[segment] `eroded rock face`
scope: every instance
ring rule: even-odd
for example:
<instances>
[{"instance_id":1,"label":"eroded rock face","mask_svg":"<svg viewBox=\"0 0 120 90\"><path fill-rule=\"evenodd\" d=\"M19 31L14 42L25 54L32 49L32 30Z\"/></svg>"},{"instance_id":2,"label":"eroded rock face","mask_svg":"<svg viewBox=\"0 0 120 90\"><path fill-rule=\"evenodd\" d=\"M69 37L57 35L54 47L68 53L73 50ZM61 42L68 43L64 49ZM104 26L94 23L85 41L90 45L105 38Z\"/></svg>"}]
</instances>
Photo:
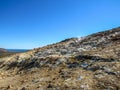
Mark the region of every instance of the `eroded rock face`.
<instances>
[{"instance_id":1,"label":"eroded rock face","mask_svg":"<svg viewBox=\"0 0 120 90\"><path fill-rule=\"evenodd\" d=\"M120 28L116 28L109 31L99 32L99 33L80 38L72 38L64 40L58 43L46 46L41 48L37 48L28 52L24 53L16 54L9 57L3 58L0 59L0 90L119 90L120 88Z\"/></svg>"}]
</instances>

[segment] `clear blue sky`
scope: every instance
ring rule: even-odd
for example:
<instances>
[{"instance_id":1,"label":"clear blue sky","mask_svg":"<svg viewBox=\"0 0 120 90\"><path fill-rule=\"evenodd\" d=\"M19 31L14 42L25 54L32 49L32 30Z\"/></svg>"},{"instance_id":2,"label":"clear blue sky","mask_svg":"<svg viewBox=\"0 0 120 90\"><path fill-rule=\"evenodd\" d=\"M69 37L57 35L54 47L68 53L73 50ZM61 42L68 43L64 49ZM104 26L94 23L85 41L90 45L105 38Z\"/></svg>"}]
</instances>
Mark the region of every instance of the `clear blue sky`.
<instances>
[{"instance_id":1,"label":"clear blue sky","mask_svg":"<svg viewBox=\"0 0 120 90\"><path fill-rule=\"evenodd\" d=\"M89 34L101 31L113 28L118 27L120 26L120 0L0 0L0 47L5 48L23 48L29 49L39 47L57 42L67 38L84 36Z\"/></svg>"}]
</instances>

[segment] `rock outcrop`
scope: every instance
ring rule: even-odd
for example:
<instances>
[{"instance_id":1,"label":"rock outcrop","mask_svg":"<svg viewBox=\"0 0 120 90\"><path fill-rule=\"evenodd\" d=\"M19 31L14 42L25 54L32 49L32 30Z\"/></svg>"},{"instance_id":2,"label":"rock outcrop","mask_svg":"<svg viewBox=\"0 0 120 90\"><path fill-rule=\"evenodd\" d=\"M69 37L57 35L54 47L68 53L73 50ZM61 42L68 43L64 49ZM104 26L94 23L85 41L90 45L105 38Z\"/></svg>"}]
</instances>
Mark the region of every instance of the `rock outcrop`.
<instances>
[{"instance_id":1,"label":"rock outcrop","mask_svg":"<svg viewBox=\"0 0 120 90\"><path fill-rule=\"evenodd\" d=\"M78 38L72 38L61 41L61 42L39 48L34 49L25 53L21 53L13 55L9 57L1 58L0 61L0 90L120 90L120 28L116 28L111 30L101 32L84 37Z\"/></svg>"}]
</instances>

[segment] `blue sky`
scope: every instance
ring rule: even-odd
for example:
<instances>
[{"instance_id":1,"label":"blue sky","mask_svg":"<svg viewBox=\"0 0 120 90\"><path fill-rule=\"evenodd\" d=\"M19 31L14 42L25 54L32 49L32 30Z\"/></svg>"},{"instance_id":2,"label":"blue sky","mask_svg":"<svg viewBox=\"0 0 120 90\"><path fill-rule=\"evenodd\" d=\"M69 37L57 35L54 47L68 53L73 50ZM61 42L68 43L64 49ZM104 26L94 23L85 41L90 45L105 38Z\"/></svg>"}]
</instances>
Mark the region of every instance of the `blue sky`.
<instances>
[{"instance_id":1,"label":"blue sky","mask_svg":"<svg viewBox=\"0 0 120 90\"><path fill-rule=\"evenodd\" d=\"M50 44L72 37L77 37L89 35L89 34L101 31L106 30L120 26L120 0L0 0L0 47L5 48L29 49L34 48L40 47L45 45Z\"/></svg>"}]
</instances>

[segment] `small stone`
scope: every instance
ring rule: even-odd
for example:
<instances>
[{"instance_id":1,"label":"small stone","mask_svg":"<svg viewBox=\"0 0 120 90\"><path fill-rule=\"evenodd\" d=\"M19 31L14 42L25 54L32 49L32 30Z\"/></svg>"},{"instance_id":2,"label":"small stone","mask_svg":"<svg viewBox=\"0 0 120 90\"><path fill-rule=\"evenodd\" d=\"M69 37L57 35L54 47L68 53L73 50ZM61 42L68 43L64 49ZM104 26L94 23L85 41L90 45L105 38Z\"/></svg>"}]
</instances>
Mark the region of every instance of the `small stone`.
<instances>
[{"instance_id":1,"label":"small stone","mask_svg":"<svg viewBox=\"0 0 120 90\"><path fill-rule=\"evenodd\" d=\"M13 87L10 85L6 88L9 89Z\"/></svg>"},{"instance_id":2,"label":"small stone","mask_svg":"<svg viewBox=\"0 0 120 90\"><path fill-rule=\"evenodd\" d=\"M20 90L26 90L26 88L24 87Z\"/></svg>"}]
</instances>

